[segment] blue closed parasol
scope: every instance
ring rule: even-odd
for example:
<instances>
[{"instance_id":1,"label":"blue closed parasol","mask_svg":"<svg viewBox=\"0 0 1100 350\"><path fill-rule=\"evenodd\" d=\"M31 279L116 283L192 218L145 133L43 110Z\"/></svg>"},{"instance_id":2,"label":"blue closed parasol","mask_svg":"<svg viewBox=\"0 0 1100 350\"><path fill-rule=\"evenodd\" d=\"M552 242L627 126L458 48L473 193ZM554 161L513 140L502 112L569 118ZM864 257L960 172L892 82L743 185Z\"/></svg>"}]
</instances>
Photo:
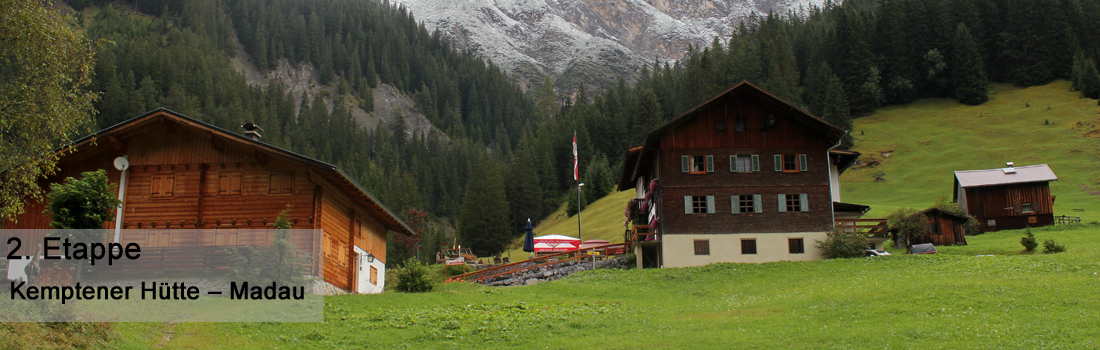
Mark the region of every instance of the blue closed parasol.
<instances>
[{"instance_id":1,"label":"blue closed parasol","mask_svg":"<svg viewBox=\"0 0 1100 350\"><path fill-rule=\"evenodd\" d=\"M526 233L523 249L524 252L530 252L528 253L534 252L534 238L533 227L529 218L525 227Z\"/></svg>"}]
</instances>

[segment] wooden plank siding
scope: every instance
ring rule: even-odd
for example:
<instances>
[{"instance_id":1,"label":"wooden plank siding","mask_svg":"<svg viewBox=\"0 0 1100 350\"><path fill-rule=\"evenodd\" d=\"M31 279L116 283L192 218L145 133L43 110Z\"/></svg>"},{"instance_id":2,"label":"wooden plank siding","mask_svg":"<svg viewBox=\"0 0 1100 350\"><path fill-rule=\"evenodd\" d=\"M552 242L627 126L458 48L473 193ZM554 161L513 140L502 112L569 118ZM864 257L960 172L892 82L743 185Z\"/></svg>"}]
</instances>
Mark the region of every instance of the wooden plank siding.
<instances>
[{"instance_id":1,"label":"wooden plank siding","mask_svg":"<svg viewBox=\"0 0 1100 350\"><path fill-rule=\"evenodd\" d=\"M825 148L833 145L827 143L821 132L793 119L788 111L770 105L762 104L748 95L740 94L730 94L697 111L698 115L693 120L680 125L669 132L661 141L661 149L744 148ZM776 123L762 132L760 125L768 114L776 117ZM736 131L736 116L746 116L747 126L743 131ZM715 128L719 122L723 122L726 130L722 133Z\"/></svg>"},{"instance_id":2,"label":"wooden plank siding","mask_svg":"<svg viewBox=\"0 0 1100 350\"><path fill-rule=\"evenodd\" d=\"M298 250L313 257L317 273L339 288L354 290L355 260L354 245L370 252L381 262L386 262L386 230L408 232L408 227L334 166L253 141L167 110L158 110L79 140L74 145L78 152L61 154L58 173L40 182L43 188L84 171L106 169L111 183L120 184L121 172L113 167L114 158L126 155L129 161L120 241L137 243L144 248L208 247L249 245L268 246L274 238L271 228L280 212L291 204L292 241ZM45 205L33 199L27 203L26 212L11 220L0 221L4 229L47 229L50 220L42 214ZM113 233L114 222L103 225Z\"/></svg>"},{"instance_id":3,"label":"wooden plank siding","mask_svg":"<svg viewBox=\"0 0 1100 350\"><path fill-rule=\"evenodd\" d=\"M809 232L827 231L833 226L827 148L832 146L821 132L793 118L788 111L760 101L746 94L729 94L698 110L698 116L671 129L661 141L661 148L658 152L659 168L649 173L661 174L662 224L664 234ZM686 214L682 212L684 196L698 196L714 195L716 210L715 214ZM773 156L779 154L805 154L807 162L807 172L776 172ZM680 157L685 155L709 155L713 157L713 171L702 174L682 173ZM763 213L731 214L731 198L735 195L761 195ZM810 212L778 212L777 194L808 194ZM759 159L759 171L748 173L731 172L730 155L757 154ZM775 116L776 123L764 131L759 127L768 114ZM736 131L736 120L739 115L745 116L748 125L741 131ZM725 132L720 132L717 126L719 122L725 123Z\"/></svg>"},{"instance_id":4,"label":"wooden plank siding","mask_svg":"<svg viewBox=\"0 0 1100 350\"><path fill-rule=\"evenodd\" d=\"M968 213L978 219L980 232L986 232L1004 229L1016 229L1020 228L1053 225L1053 205L1048 182L1037 182L994 186L965 188L967 200L966 204ZM1023 212L1021 203L1032 203L1033 212ZM994 220L995 225L989 226L989 220Z\"/></svg>"},{"instance_id":5,"label":"wooden plank siding","mask_svg":"<svg viewBox=\"0 0 1100 350\"><path fill-rule=\"evenodd\" d=\"M354 246L372 253L378 261L385 263L386 230L379 222L359 209L353 209L350 199L338 192L325 190L321 196L320 227L323 232L323 264L325 280L339 288L354 289L356 277Z\"/></svg>"}]
</instances>

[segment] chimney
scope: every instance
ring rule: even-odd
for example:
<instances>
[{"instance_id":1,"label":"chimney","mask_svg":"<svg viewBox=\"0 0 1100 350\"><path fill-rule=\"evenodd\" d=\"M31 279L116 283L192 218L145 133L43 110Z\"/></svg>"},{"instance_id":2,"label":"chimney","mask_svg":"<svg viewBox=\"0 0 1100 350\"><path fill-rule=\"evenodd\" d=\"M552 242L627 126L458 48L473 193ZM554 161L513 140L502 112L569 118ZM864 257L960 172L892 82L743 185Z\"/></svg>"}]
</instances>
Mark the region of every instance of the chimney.
<instances>
[{"instance_id":1,"label":"chimney","mask_svg":"<svg viewBox=\"0 0 1100 350\"><path fill-rule=\"evenodd\" d=\"M240 126L245 130L244 132L245 136L254 141L259 141L262 136L259 132L264 130L260 127L252 123L248 123Z\"/></svg>"},{"instance_id":2,"label":"chimney","mask_svg":"<svg viewBox=\"0 0 1100 350\"><path fill-rule=\"evenodd\" d=\"M1006 167L1009 168L1013 168L1014 166L1014 162L1006 162Z\"/></svg>"}]
</instances>

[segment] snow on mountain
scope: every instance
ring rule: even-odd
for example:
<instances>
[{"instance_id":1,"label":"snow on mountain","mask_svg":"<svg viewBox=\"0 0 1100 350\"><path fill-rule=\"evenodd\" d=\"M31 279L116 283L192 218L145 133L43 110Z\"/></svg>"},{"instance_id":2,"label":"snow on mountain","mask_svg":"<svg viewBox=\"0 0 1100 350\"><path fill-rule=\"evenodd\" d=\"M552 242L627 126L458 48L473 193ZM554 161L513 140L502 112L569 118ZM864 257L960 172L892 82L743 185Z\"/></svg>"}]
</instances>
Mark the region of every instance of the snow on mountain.
<instances>
[{"instance_id":1,"label":"snow on mountain","mask_svg":"<svg viewBox=\"0 0 1100 350\"><path fill-rule=\"evenodd\" d=\"M549 74L559 87L574 87L581 82L598 89L613 83L621 76L631 81L644 64L680 59L689 45L709 45L715 36L726 42L740 21L752 14L765 15L769 12L784 13L823 4L824 0L394 0L406 7L431 30L437 29L455 41L457 46L490 60L514 76L524 89L539 84L544 75Z\"/></svg>"}]
</instances>

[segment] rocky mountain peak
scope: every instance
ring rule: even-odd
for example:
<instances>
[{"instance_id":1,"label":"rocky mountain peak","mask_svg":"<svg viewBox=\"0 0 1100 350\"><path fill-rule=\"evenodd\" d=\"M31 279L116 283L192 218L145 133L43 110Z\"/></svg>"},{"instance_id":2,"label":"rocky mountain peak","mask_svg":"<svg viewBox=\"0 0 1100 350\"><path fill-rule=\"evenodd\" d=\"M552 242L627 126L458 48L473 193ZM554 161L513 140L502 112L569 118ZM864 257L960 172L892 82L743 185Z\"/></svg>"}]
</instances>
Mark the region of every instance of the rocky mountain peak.
<instances>
[{"instance_id":1,"label":"rocky mountain peak","mask_svg":"<svg viewBox=\"0 0 1100 350\"><path fill-rule=\"evenodd\" d=\"M643 65L680 59L689 46L709 45L716 36L727 42L738 24L752 14L785 13L823 4L824 0L448 0L395 0L398 4L406 7L431 30L437 29L454 40L457 46L490 60L515 77L517 82L525 89L537 86L548 73L560 88L572 89L582 82L597 90L616 82L620 76L632 81Z\"/></svg>"}]
</instances>

